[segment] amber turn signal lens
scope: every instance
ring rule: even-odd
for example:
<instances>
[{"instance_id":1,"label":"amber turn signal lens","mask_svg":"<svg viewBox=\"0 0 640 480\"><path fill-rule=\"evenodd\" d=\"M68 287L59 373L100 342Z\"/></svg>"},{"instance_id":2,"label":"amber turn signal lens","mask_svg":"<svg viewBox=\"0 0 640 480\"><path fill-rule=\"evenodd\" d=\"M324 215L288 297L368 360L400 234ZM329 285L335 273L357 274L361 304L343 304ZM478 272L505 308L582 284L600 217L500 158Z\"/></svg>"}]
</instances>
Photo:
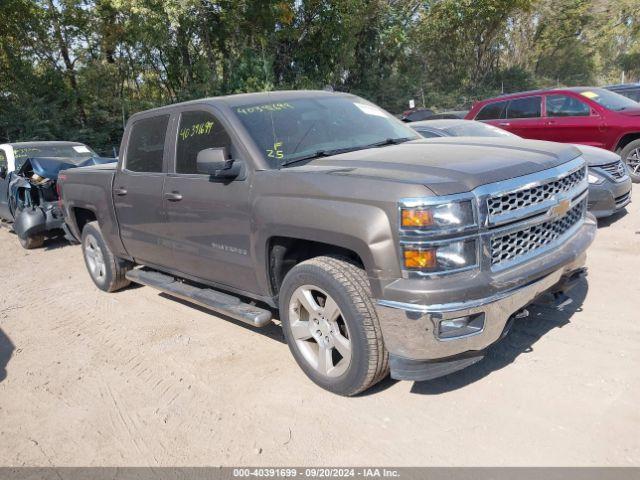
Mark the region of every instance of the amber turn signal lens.
<instances>
[{"instance_id":1,"label":"amber turn signal lens","mask_svg":"<svg viewBox=\"0 0 640 480\"><path fill-rule=\"evenodd\" d=\"M406 268L416 269L431 268L436 267L436 258L435 249L416 250L408 249L404 249L404 264Z\"/></svg>"},{"instance_id":2,"label":"amber turn signal lens","mask_svg":"<svg viewBox=\"0 0 640 480\"><path fill-rule=\"evenodd\" d=\"M402 227L406 228L417 227L424 227L429 226L433 224L433 218L431 210L409 209L402 209Z\"/></svg>"}]
</instances>

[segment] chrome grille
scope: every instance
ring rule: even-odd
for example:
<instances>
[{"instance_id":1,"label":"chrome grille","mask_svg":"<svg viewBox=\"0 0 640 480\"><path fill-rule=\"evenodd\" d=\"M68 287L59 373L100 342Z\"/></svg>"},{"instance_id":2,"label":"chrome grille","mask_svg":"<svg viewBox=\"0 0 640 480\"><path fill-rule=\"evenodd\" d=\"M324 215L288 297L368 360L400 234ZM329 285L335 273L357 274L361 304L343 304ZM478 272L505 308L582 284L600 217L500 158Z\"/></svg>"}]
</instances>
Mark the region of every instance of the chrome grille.
<instances>
[{"instance_id":1,"label":"chrome grille","mask_svg":"<svg viewBox=\"0 0 640 480\"><path fill-rule=\"evenodd\" d=\"M585 179L586 171L585 167L580 169L564 177L544 184L498 196L492 197L487 200L488 211L491 216L497 216L523 208L544 202L556 195L568 192L577 187L579 183Z\"/></svg>"},{"instance_id":2,"label":"chrome grille","mask_svg":"<svg viewBox=\"0 0 640 480\"><path fill-rule=\"evenodd\" d=\"M547 221L513 232L492 238L490 250L491 252L491 265L495 266L504 262L509 262L519 257L530 253L545 246L550 244L567 232L582 219L586 210L586 200L582 200L563 216L559 218Z\"/></svg>"},{"instance_id":3,"label":"chrome grille","mask_svg":"<svg viewBox=\"0 0 640 480\"><path fill-rule=\"evenodd\" d=\"M597 168L602 170L606 172L610 175L617 180L624 178L627 174L626 169L622 161L617 161L611 163L599 166Z\"/></svg>"}]
</instances>

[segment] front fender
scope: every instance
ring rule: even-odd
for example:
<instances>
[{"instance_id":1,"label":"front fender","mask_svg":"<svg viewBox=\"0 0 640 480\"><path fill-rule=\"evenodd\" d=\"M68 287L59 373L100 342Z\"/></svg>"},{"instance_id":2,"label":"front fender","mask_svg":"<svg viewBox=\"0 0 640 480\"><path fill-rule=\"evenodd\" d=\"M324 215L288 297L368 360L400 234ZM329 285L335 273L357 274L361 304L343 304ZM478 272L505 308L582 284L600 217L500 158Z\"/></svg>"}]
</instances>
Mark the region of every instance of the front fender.
<instances>
[{"instance_id":1,"label":"front fender","mask_svg":"<svg viewBox=\"0 0 640 480\"><path fill-rule=\"evenodd\" d=\"M263 271L259 272L259 281L264 285L264 291L268 291L268 256L267 247L272 237L283 237L320 242L350 250L356 253L362 261L368 275L374 295L381 294L380 279L399 276L399 267L392 230L388 217L383 209L373 205L358 204L351 201L334 200L313 198L261 197L253 206L253 254L258 266L262 265Z\"/></svg>"}]
</instances>

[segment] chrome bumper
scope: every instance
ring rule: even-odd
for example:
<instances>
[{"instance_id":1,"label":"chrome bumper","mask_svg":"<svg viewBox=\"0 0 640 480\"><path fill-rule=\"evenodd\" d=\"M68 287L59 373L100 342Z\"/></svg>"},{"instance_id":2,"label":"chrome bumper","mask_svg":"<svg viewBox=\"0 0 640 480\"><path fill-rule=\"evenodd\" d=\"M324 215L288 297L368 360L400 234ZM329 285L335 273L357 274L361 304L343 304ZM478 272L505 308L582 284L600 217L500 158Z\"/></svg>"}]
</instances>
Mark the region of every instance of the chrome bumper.
<instances>
[{"instance_id":1,"label":"chrome bumper","mask_svg":"<svg viewBox=\"0 0 640 480\"><path fill-rule=\"evenodd\" d=\"M585 250L595 235L595 219L588 221L588 226L580 232L588 238L582 238L578 245L570 245L575 238L568 241L567 249L572 251L558 265L557 269L534 281L484 298L452 303L430 305L398 302L381 299L376 302L376 309L387 350L394 356L414 360L435 360L450 357L471 351L483 350L500 339L510 318L542 294L558 286L575 271L583 268L586 258ZM470 335L446 339L439 338L437 334L440 321L484 312L484 324L483 329Z\"/></svg>"}]
</instances>

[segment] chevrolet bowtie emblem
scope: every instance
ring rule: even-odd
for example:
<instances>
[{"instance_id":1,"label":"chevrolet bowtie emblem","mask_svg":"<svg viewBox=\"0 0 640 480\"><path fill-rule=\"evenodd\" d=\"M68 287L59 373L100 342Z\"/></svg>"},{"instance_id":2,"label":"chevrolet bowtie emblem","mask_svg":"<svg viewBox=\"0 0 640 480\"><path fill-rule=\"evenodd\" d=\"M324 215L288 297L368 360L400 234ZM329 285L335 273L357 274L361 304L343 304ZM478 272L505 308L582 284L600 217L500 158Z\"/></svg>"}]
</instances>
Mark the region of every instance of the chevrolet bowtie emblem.
<instances>
[{"instance_id":1,"label":"chevrolet bowtie emblem","mask_svg":"<svg viewBox=\"0 0 640 480\"><path fill-rule=\"evenodd\" d=\"M561 201L553 207L548 211L549 216L554 217L559 217L564 215L570 210L571 204L570 199L566 199Z\"/></svg>"}]
</instances>

